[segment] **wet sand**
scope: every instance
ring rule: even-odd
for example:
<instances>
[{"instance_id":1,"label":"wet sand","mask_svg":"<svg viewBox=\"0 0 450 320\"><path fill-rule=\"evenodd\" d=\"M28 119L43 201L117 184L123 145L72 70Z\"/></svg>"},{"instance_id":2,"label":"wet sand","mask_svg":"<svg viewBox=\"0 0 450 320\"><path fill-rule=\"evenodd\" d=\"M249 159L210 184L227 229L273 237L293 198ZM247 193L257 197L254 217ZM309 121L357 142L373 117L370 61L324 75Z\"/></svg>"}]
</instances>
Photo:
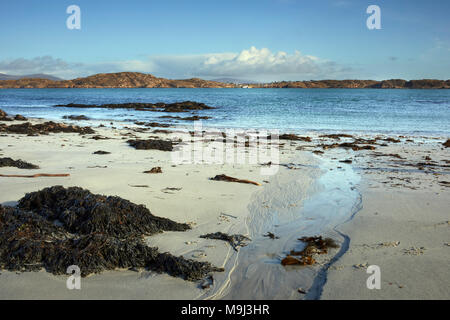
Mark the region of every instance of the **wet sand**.
<instances>
[{"instance_id":1,"label":"wet sand","mask_svg":"<svg viewBox=\"0 0 450 320\"><path fill-rule=\"evenodd\" d=\"M65 285L67 277L50 275L44 271L19 273L0 270L0 298L7 299L92 299L335 299L344 298L355 299L450 298L448 281L449 237L448 186L439 182L449 181L448 153L442 146L443 137L437 139L401 138L401 142L378 146L376 150L323 149L318 145L335 143L336 139L320 137L312 133L313 142L279 140L284 145L280 151L278 173L273 176L261 175L261 164L223 164L193 163L173 164L171 153L155 150L135 150L125 142L129 137L147 138L156 134L138 131L131 129L93 128L101 135L112 139L92 140L90 135L82 136L70 133L43 135L32 137L14 134L0 136L0 156L23 160L41 166L39 170L21 170L9 167L0 168L1 174L70 173L70 177L0 178L0 205L12 205L26 193L55 185L84 187L94 193L118 196L148 207L153 214L192 224L193 229L185 232L167 232L146 238L148 244L173 254L209 262L226 270L222 273L214 273L214 283L209 289L202 289L199 284L166 275L143 271L117 270L82 278L82 290L68 290ZM290 250L302 248L298 237L320 235L334 238L340 247L317 257L318 263L312 266L281 266L280 261ZM217 231L248 236L252 240L237 252L225 241L198 238L203 234ZM364 269L371 264L378 264L382 271L382 290L367 290L365 283L368 276ZM262 186L208 180L218 174L256 181ZM417 164L428 154L438 165L420 170ZM162 168L162 174L146 174L142 172L157 166ZM376 152L400 155L406 159L370 155ZM273 232L279 239L264 237L267 232ZM94 155L100 149L112 154ZM164 139L174 135L159 133L159 137ZM323 150L325 154L313 154L313 150ZM338 162L352 158L352 163ZM395 247L388 243L400 241Z\"/></svg>"}]
</instances>

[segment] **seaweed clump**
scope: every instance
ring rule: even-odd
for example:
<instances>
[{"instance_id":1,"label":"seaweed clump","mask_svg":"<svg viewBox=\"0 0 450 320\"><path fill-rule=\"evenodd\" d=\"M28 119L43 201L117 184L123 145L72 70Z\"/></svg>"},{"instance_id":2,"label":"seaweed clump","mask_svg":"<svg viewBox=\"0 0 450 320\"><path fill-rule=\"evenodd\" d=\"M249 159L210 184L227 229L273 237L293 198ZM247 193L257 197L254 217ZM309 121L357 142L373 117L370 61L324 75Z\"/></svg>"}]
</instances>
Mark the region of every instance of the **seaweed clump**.
<instances>
[{"instance_id":1,"label":"seaweed clump","mask_svg":"<svg viewBox=\"0 0 450 320\"><path fill-rule=\"evenodd\" d=\"M97 232L104 233L117 237L124 238L133 234L151 235L165 231L185 231L191 228L186 224L177 223L169 219L155 216L143 205L137 205L129 201L116 196L108 196L92 194L90 191L77 187L65 188L61 186L54 186L40 191L26 194L18 203L19 209L32 211L52 221L57 220L61 222L67 231L82 234L88 234Z\"/></svg>"},{"instance_id":2,"label":"seaweed clump","mask_svg":"<svg viewBox=\"0 0 450 320\"><path fill-rule=\"evenodd\" d=\"M18 207L0 207L0 268L15 271L36 271L43 268L54 274L65 274L68 266L75 265L80 267L82 276L120 268L144 268L158 272L162 272L191 281L202 279L212 271L224 271L206 262L200 262L174 256L168 253L160 253L157 248L147 246L143 237L167 230L182 231L189 229L188 225L179 223L152 215L144 206L134 204L124 199L93 194L86 190L76 187L64 189L61 185L28 194L20 200Z\"/></svg>"},{"instance_id":3,"label":"seaweed clump","mask_svg":"<svg viewBox=\"0 0 450 320\"><path fill-rule=\"evenodd\" d=\"M249 180L244 179L240 179L228 176L224 174L219 174L221 175L217 175L214 177L210 178L210 180L218 181L235 182L240 183L253 184L259 186L261 186L261 184L257 182Z\"/></svg>"},{"instance_id":4,"label":"seaweed clump","mask_svg":"<svg viewBox=\"0 0 450 320\"><path fill-rule=\"evenodd\" d=\"M291 250L289 255L286 256L281 262L282 265L313 265L317 261L312 257L317 254L328 254L328 248L335 248L339 247L333 239L329 238L322 239L322 236L314 236L312 237L303 237L298 239L306 244L303 250L299 251ZM295 257L299 255L299 258Z\"/></svg>"},{"instance_id":5,"label":"seaweed clump","mask_svg":"<svg viewBox=\"0 0 450 320\"><path fill-rule=\"evenodd\" d=\"M150 170L145 171L142 173L148 173L153 174L162 173L162 171L161 167L154 167Z\"/></svg>"},{"instance_id":6,"label":"seaweed clump","mask_svg":"<svg viewBox=\"0 0 450 320\"><path fill-rule=\"evenodd\" d=\"M12 160L14 159L7 157L3 157L5 158L0 158L0 167L15 167L21 169L39 169L39 166L20 160Z\"/></svg>"},{"instance_id":7,"label":"seaweed clump","mask_svg":"<svg viewBox=\"0 0 450 320\"><path fill-rule=\"evenodd\" d=\"M238 251L238 247L243 247L247 245L244 241L251 240L247 237L239 234L230 235L220 232L215 232L217 233L212 233L204 235L201 235L200 238L205 238L209 239L222 240L227 242L232 246L235 251Z\"/></svg>"}]
</instances>

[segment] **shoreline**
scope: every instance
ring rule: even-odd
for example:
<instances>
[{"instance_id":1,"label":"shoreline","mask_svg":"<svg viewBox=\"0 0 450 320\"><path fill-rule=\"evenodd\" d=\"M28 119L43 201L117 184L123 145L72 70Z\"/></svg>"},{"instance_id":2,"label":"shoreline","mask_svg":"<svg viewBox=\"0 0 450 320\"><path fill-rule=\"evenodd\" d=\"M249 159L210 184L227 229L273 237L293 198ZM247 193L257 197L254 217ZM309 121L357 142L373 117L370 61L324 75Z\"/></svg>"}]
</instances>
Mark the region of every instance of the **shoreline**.
<instances>
[{"instance_id":1,"label":"shoreline","mask_svg":"<svg viewBox=\"0 0 450 320\"><path fill-rule=\"evenodd\" d=\"M102 73L70 80L55 80L36 78L25 78L13 80L0 80L0 88L79 88L93 87L110 88L177 88L181 87L192 88L300 88L367 88L371 89L386 88L422 88L427 89L431 88L442 89L446 89L450 88L450 80L427 79L407 80L402 79L370 80L353 79L335 80L326 79L320 80L308 80L278 81L267 83L230 83L211 80L204 80L199 78L181 79L169 79L156 77L152 75L138 72L119 72L115 73Z\"/></svg>"},{"instance_id":2,"label":"shoreline","mask_svg":"<svg viewBox=\"0 0 450 320\"><path fill-rule=\"evenodd\" d=\"M352 299L369 296L372 291L361 296L361 287L356 295L350 295L350 284L342 282L366 277L361 268L347 267L339 269L348 259L362 259L367 252L355 252L354 242L363 241L357 230L363 228L355 219L367 214L367 203L374 208L381 205L397 188L410 192L405 199L411 199L418 192L408 188L409 183L403 182L405 186L386 186L382 180L393 174L391 170L403 180L403 175L417 177L419 190L441 190L434 200L438 204L434 209L441 220L448 219L444 203L449 190L435 181L445 181L448 168L442 165L438 171L427 169L403 173L398 166L411 170L410 165L386 160L386 156L368 156L381 150L386 154L398 154L409 161L417 161L430 152L432 159L445 160L445 149L439 146L440 141L433 138L422 141L406 142L410 137L401 138L402 142L392 143L375 151L355 151L337 148L328 150L323 154L313 154L308 142L279 140L283 144L280 162L288 166L280 166L277 175L264 179L260 174L261 164L180 164L173 167L169 153L149 150L134 150L125 144L125 136L147 137L151 132L141 132L130 129L94 128L99 135L112 139L96 141L84 138L78 134L64 133L28 137L9 133L0 137L2 156L32 162L53 173L70 172L70 178L41 178L37 179L1 178L0 204L12 205L26 192L36 191L50 185L77 185L97 193L120 196L138 204L143 203L156 215L169 218L179 222L194 222L194 229L181 233L167 232L147 238L148 243L170 253L209 262L219 267L225 267L226 272L214 274L215 281L210 289L201 289L196 284L163 274L159 275L145 271L108 271L82 279L85 290L77 292L66 290L64 276L53 276L45 272L28 272L19 274L0 270L1 298L40 298L42 288L49 288L43 297L91 298L108 299L122 298L177 299L240 298L257 299L262 298L295 299L348 297ZM332 261L342 247L320 257L316 266L296 267L282 267L278 261L299 244L296 238L317 234L329 235L345 246L345 240L339 232L350 236L350 247L336 261ZM236 253L226 242L198 238L202 234L215 231L248 234L252 240ZM267 180L262 187L233 183L209 181L209 178L220 173L261 182ZM355 190L361 189L363 208L353 219L348 220L355 198L350 196L347 206L342 203ZM234 284L254 272L251 289L237 290ZM371 235L373 242L394 241L379 227ZM259 276L267 277L266 287L273 290L251 292L261 284L257 280ZM163 174L147 175L141 172L155 166L162 166ZM317 135L312 137L313 144L336 141L331 138L321 138ZM375 197L371 195L367 180L377 186L379 194ZM21 173L25 170L3 167L1 173ZM323 285L314 284L321 276L325 267L327 280ZM281 238L276 241L262 236L267 232L273 232ZM308 222L307 217L317 219L316 228L308 229ZM304 295L295 291L298 285L307 291L313 285L313 290ZM92 155L95 150L111 151L111 155ZM447 291L441 288L427 296L432 298ZM346 175L353 174L363 180L347 179ZM406 250L401 239L397 250ZM275 293L273 285L278 283L280 294ZM350 164L338 162L350 158L354 161ZM257 267L248 268L245 264L252 261ZM448 249L444 247L438 255L448 254ZM176 188L181 190L163 192L165 188ZM162 139L174 134L158 134ZM315 291L318 287L323 289L321 296ZM387 216L395 216L395 212L385 212ZM148 185L139 189L132 185ZM390 169L386 173L376 168ZM416 216L421 214L413 207ZM401 215L399 219L410 219ZM342 214L336 215L341 207ZM43 122L35 119L30 122Z\"/></svg>"}]
</instances>

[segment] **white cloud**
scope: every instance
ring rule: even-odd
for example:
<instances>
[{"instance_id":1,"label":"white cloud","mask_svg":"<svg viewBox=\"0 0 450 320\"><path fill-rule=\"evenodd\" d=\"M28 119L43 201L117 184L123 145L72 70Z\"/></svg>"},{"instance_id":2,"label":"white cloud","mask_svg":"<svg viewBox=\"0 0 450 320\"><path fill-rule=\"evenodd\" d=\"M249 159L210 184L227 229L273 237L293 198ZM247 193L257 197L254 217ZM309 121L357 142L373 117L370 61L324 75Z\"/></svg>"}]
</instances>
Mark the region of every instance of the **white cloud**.
<instances>
[{"instance_id":1,"label":"white cloud","mask_svg":"<svg viewBox=\"0 0 450 320\"><path fill-rule=\"evenodd\" d=\"M258 49L252 46L250 49L241 51L239 54L219 54L209 56L202 64L198 66L198 74L208 76L243 76L254 75L258 76L263 75L282 75L295 74L301 76L312 76L321 72L323 65L319 58L312 56L304 55L297 51L291 54L281 51L273 53L267 48Z\"/></svg>"},{"instance_id":2,"label":"white cloud","mask_svg":"<svg viewBox=\"0 0 450 320\"><path fill-rule=\"evenodd\" d=\"M46 73L65 78L71 78L106 72L132 71L152 73L157 76L175 78L204 77L204 78L231 77L263 81L278 80L333 78L337 76L345 70L333 62L327 61L311 55L305 55L298 51L291 54L281 51L272 53L269 49L252 47L237 53L215 53L196 55L152 56L139 60L114 61L98 63L78 63L68 62L49 56L26 59L22 58L11 60L0 61L0 72L14 74Z\"/></svg>"}]
</instances>

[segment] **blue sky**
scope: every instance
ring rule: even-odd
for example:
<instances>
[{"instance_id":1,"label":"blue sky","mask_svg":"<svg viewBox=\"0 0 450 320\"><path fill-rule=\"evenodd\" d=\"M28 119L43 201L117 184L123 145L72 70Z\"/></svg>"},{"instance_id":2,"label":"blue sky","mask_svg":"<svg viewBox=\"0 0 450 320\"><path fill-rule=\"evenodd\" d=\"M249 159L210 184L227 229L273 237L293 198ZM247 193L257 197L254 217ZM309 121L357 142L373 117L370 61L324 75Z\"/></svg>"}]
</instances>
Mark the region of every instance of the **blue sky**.
<instances>
[{"instance_id":1,"label":"blue sky","mask_svg":"<svg viewBox=\"0 0 450 320\"><path fill-rule=\"evenodd\" d=\"M209 79L227 77L260 81L358 78L363 79L412 78L450 78L450 1L382 0L266 0L226 1L204 0L126 1L45 0L25 1L0 1L0 73L16 74L47 73L66 78L71 78L101 72L139 71L170 78L200 77ZM66 8L73 3L81 8L81 30L69 30L66 26ZM381 8L381 30L368 30L366 8L373 4Z\"/></svg>"}]
</instances>

